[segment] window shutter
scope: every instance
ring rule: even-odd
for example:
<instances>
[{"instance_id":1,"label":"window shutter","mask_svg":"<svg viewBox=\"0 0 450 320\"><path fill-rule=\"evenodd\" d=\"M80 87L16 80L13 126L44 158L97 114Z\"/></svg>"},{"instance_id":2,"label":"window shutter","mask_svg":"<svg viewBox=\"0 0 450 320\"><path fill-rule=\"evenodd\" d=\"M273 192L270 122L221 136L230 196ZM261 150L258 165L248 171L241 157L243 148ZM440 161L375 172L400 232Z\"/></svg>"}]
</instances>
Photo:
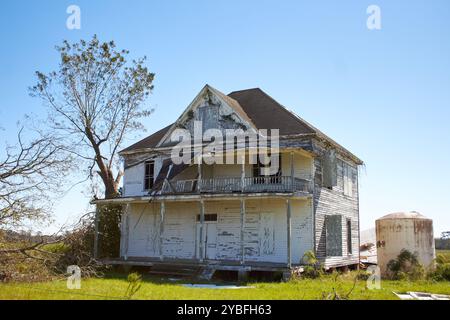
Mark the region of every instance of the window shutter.
<instances>
[{"instance_id":1,"label":"window shutter","mask_svg":"<svg viewBox=\"0 0 450 320\"><path fill-rule=\"evenodd\" d=\"M325 217L326 239L326 256L342 256L342 215L328 215Z\"/></svg>"},{"instance_id":2,"label":"window shutter","mask_svg":"<svg viewBox=\"0 0 450 320\"><path fill-rule=\"evenodd\" d=\"M323 156L322 160L323 172L322 183L324 187L331 188L337 185L337 163L336 156L334 151L329 151Z\"/></svg>"}]
</instances>

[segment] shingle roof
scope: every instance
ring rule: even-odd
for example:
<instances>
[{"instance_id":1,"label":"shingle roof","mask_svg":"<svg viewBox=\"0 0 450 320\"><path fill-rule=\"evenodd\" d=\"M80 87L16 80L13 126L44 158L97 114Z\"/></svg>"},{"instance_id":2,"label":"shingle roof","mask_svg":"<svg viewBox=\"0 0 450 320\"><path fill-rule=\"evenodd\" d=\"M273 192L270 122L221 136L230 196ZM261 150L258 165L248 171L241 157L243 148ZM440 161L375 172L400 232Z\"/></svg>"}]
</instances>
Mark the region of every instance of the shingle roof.
<instances>
[{"instance_id":1,"label":"shingle roof","mask_svg":"<svg viewBox=\"0 0 450 320\"><path fill-rule=\"evenodd\" d=\"M172 124L158 131L147 137L128 147L119 152L121 153L136 150L150 148L156 147L156 146L170 128L171 128Z\"/></svg>"},{"instance_id":2,"label":"shingle roof","mask_svg":"<svg viewBox=\"0 0 450 320\"><path fill-rule=\"evenodd\" d=\"M234 91L228 95L237 101L258 129L280 129L279 134L282 135L298 134L317 133L314 128L291 113L275 100L260 89L257 88L238 91Z\"/></svg>"}]
</instances>

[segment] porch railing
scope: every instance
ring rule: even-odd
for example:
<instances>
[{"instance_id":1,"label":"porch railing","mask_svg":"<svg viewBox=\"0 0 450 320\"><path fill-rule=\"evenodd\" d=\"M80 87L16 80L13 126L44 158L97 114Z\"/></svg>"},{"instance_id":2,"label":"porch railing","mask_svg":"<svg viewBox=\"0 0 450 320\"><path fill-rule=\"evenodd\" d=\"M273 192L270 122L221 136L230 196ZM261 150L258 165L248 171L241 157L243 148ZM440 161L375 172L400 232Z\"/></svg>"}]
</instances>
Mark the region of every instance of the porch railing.
<instances>
[{"instance_id":1,"label":"porch railing","mask_svg":"<svg viewBox=\"0 0 450 320\"><path fill-rule=\"evenodd\" d=\"M166 180L161 190L162 194L174 194L197 193L200 191L202 193L236 193L240 192L251 193L280 192L297 192L312 193L312 182L309 180L297 178L293 178L289 176L268 176L266 177L246 177L243 179L239 177L221 177L197 180L198 179L188 180L168 181Z\"/></svg>"}]
</instances>

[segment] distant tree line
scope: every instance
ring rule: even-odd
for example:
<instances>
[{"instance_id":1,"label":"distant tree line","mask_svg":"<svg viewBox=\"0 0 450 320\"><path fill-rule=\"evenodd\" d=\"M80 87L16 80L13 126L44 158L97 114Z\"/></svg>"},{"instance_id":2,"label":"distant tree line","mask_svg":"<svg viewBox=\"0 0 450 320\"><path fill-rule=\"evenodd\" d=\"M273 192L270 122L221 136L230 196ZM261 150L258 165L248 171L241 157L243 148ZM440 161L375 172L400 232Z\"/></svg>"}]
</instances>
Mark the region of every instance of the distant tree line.
<instances>
[{"instance_id":1,"label":"distant tree line","mask_svg":"<svg viewBox=\"0 0 450 320\"><path fill-rule=\"evenodd\" d=\"M439 238L435 239L435 248L438 250L450 250L450 231L447 231L442 233L441 238Z\"/></svg>"}]
</instances>

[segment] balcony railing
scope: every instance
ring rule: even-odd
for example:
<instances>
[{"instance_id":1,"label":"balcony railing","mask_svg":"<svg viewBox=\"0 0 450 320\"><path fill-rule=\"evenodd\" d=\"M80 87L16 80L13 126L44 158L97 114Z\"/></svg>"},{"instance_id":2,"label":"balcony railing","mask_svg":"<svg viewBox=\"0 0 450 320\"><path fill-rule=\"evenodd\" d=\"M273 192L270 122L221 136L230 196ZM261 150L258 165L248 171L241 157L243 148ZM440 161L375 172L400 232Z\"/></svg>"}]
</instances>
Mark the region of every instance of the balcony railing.
<instances>
[{"instance_id":1,"label":"balcony railing","mask_svg":"<svg viewBox=\"0 0 450 320\"><path fill-rule=\"evenodd\" d=\"M281 193L286 192L297 192L312 193L312 182L309 180L297 178L293 178L289 176L280 176L276 177L270 176L265 177L247 177L243 179L236 177L224 177L196 180L198 179L191 180L165 181L161 190L162 194L174 194L205 193L256 193L277 192Z\"/></svg>"}]
</instances>

